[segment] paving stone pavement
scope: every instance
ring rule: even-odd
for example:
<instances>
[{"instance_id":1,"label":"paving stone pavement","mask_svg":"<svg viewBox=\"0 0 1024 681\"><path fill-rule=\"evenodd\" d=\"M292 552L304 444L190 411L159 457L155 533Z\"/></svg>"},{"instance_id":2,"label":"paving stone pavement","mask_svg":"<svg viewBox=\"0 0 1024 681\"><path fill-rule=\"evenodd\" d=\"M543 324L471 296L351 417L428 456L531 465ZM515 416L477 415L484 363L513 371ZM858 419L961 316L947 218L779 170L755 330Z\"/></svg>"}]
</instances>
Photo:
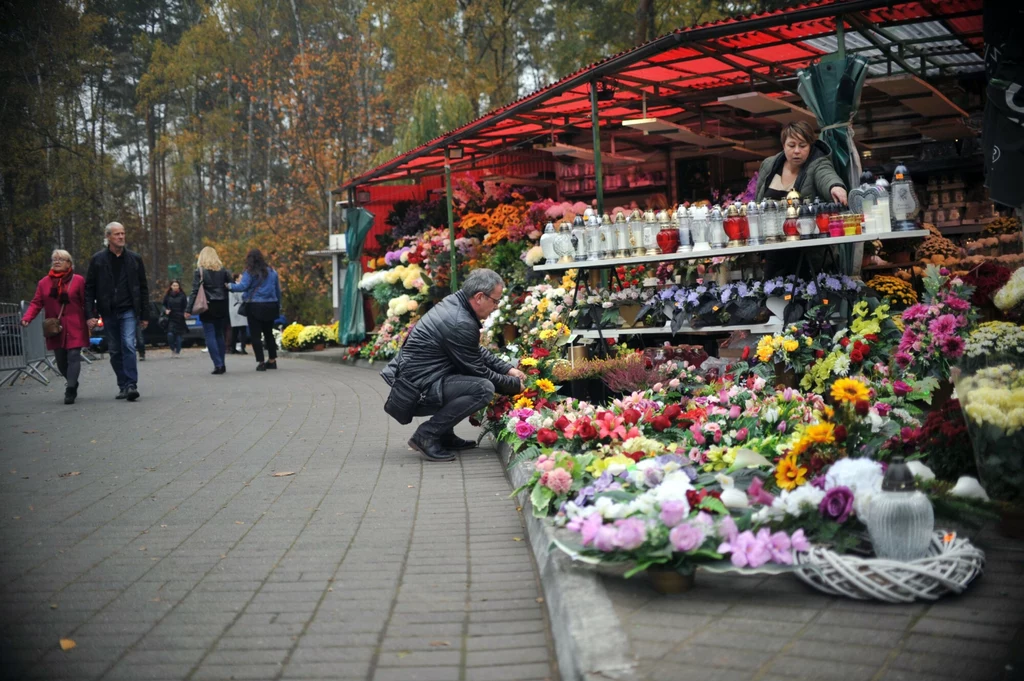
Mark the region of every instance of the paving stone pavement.
<instances>
[{"instance_id":1,"label":"paving stone pavement","mask_svg":"<svg viewBox=\"0 0 1024 681\"><path fill-rule=\"evenodd\" d=\"M932 681L1017 681L1024 677L1024 542L1002 538L988 527L975 540L986 552L986 572L961 595L926 603L890 604L835 598L824 595L789 575L765 577L715 574L698 571L693 590L682 594L659 595L643 577L626 580L606 576L602 579L628 638L628 645L638 661L639 676L650 681Z\"/></svg>"},{"instance_id":2,"label":"paving stone pavement","mask_svg":"<svg viewBox=\"0 0 1024 681\"><path fill-rule=\"evenodd\" d=\"M413 426L400 427L381 411L386 387L374 371L284 358L277 372L255 373L252 358L228 356L228 374L211 377L208 356L192 349L173 359L167 351L151 350L140 368L142 398L134 404L116 400L113 374L106 360L84 367L78 404L64 407L59 380L46 388L31 381L0 390L0 679L189 679L367 679L375 681L521 681L559 678L535 565L501 465L492 448L471 450L451 464L425 463L405 445ZM74 640L75 648L61 650L61 638ZM462 426L459 435L473 438L475 429Z\"/></svg>"}]
</instances>

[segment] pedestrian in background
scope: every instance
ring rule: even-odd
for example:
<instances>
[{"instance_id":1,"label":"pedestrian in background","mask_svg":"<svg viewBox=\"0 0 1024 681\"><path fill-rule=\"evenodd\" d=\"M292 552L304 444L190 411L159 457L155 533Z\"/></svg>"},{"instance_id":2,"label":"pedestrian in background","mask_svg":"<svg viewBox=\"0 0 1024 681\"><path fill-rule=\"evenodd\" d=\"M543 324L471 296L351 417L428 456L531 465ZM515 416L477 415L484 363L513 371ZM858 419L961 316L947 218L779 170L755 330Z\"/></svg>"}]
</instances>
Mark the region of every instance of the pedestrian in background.
<instances>
[{"instance_id":1,"label":"pedestrian in background","mask_svg":"<svg viewBox=\"0 0 1024 681\"><path fill-rule=\"evenodd\" d=\"M273 324L279 313L281 297L280 283L276 271L268 265L259 249L253 248L247 253L245 270L240 282L236 284L228 284L229 290L242 292L257 366L256 371L276 370L277 345L273 335ZM264 362L264 344L267 349L267 360Z\"/></svg>"},{"instance_id":2,"label":"pedestrian in background","mask_svg":"<svg viewBox=\"0 0 1024 681\"><path fill-rule=\"evenodd\" d=\"M231 328L229 342L230 354L239 354L248 355L245 348L247 341L247 318L239 311L243 301L243 293L239 291L229 291L229 307ZM243 276L239 273L234 275L234 283L240 283Z\"/></svg>"},{"instance_id":3,"label":"pedestrian in background","mask_svg":"<svg viewBox=\"0 0 1024 681\"><path fill-rule=\"evenodd\" d=\"M85 305L88 328L95 327L101 317L108 342L111 365L117 378L119 392L116 399L138 400L138 369L136 357L136 327L140 325L144 330L148 324L149 292L144 263L139 255L125 248L126 236L124 226L117 222L111 222L104 228L107 247L92 256L86 276L85 291Z\"/></svg>"},{"instance_id":4,"label":"pedestrian in background","mask_svg":"<svg viewBox=\"0 0 1024 681\"><path fill-rule=\"evenodd\" d=\"M54 351L59 371L66 381L64 404L74 404L77 394L81 365L81 349L89 345L89 328L86 321L85 304L85 278L74 272L72 256L67 251L58 249L52 252L50 272L38 282L34 296L21 321L22 326L27 326L42 310L46 320L56 319L58 323L43 324L47 349Z\"/></svg>"},{"instance_id":5,"label":"pedestrian in background","mask_svg":"<svg viewBox=\"0 0 1024 681\"><path fill-rule=\"evenodd\" d=\"M188 299L182 290L180 281L172 280L163 301L164 314L167 318L167 332L168 344L172 352L172 357L180 356L182 347L182 340L187 331L186 318L192 316L187 312L188 304Z\"/></svg>"},{"instance_id":6,"label":"pedestrian in background","mask_svg":"<svg viewBox=\"0 0 1024 681\"><path fill-rule=\"evenodd\" d=\"M228 323L229 313L226 287L232 280L231 274L223 265L215 249L209 246L202 249L197 259L197 267L194 273L191 293L187 310L190 314L194 314L194 307L197 294L202 285L207 303L207 309L198 313L202 323L209 355L214 365L213 375L217 375L226 373L225 358L225 328Z\"/></svg>"}]
</instances>

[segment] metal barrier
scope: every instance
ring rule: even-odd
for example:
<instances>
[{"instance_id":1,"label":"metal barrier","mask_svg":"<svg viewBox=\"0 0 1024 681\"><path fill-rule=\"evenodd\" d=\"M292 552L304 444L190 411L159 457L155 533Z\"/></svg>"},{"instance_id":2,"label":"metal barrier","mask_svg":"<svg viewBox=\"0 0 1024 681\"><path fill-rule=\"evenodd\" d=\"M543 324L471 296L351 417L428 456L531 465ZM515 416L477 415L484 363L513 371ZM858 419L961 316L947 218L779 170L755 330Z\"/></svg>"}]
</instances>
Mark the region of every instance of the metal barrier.
<instances>
[{"instance_id":1,"label":"metal barrier","mask_svg":"<svg viewBox=\"0 0 1024 681\"><path fill-rule=\"evenodd\" d=\"M0 380L0 386L8 384L13 385L19 376L24 375L47 385L49 381L42 370L48 368L59 376L59 372L48 355L42 329L43 316L39 315L26 327L22 327L20 322L28 306L27 302L23 301L19 304L9 303L0 303L0 372L6 372Z\"/></svg>"}]
</instances>

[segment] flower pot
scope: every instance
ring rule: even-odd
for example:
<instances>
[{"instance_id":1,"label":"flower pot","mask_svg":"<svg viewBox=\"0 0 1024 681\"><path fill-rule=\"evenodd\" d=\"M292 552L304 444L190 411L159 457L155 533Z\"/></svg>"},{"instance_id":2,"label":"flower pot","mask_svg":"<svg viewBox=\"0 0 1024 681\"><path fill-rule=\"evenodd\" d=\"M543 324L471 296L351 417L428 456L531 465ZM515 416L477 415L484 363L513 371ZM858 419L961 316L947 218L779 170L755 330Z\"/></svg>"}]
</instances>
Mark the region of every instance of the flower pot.
<instances>
[{"instance_id":1,"label":"flower pot","mask_svg":"<svg viewBox=\"0 0 1024 681\"><path fill-rule=\"evenodd\" d=\"M695 580L695 572L684 574L675 569L667 568L651 567L646 571L652 586L658 593L665 594L675 594L687 592L693 587Z\"/></svg>"},{"instance_id":2,"label":"flower pot","mask_svg":"<svg viewBox=\"0 0 1024 681\"><path fill-rule=\"evenodd\" d=\"M628 304L619 306L618 310L624 321L626 327L631 327L636 324L638 316L642 307L640 304Z\"/></svg>"},{"instance_id":3,"label":"flower pot","mask_svg":"<svg viewBox=\"0 0 1024 681\"><path fill-rule=\"evenodd\" d=\"M314 344L313 349L315 351L321 351L325 350L326 346L327 345L320 343L316 343L318 344Z\"/></svg>"}]
</instances>

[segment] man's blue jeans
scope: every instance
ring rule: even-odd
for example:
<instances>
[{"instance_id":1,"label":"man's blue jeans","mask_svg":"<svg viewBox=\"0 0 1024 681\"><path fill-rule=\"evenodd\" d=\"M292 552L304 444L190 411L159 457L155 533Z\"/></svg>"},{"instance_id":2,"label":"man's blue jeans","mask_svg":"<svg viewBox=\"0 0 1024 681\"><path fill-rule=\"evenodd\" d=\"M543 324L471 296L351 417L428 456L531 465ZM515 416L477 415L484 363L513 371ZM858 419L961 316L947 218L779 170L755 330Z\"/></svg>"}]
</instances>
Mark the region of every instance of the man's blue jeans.
<instances>
[{"instance_id":1,"label":"man's blue jeans","mask_svg":"<svg viewBox=\"0 0 1024 681\"><path fill-rule=\"evenodd\" d=\"M103 318L104 327L109 345L110 361L117 378L118 386L122 390L131 385L137 385L138 379L138 373L136 351L136 332L137 320L134 310L125 310Z\"/></svg>"},{"instance_id":2,"label":"man's blue jeans","mask_svg":"<svg viewBox=\"0 0 1024 681\"><path fill-rule=\"evenodd\" d=\"M226 319L216 319L211 322L202 322L207 346L210 356L215 368L225 367L225 331Z\"/></svg>"}]
</instances>

